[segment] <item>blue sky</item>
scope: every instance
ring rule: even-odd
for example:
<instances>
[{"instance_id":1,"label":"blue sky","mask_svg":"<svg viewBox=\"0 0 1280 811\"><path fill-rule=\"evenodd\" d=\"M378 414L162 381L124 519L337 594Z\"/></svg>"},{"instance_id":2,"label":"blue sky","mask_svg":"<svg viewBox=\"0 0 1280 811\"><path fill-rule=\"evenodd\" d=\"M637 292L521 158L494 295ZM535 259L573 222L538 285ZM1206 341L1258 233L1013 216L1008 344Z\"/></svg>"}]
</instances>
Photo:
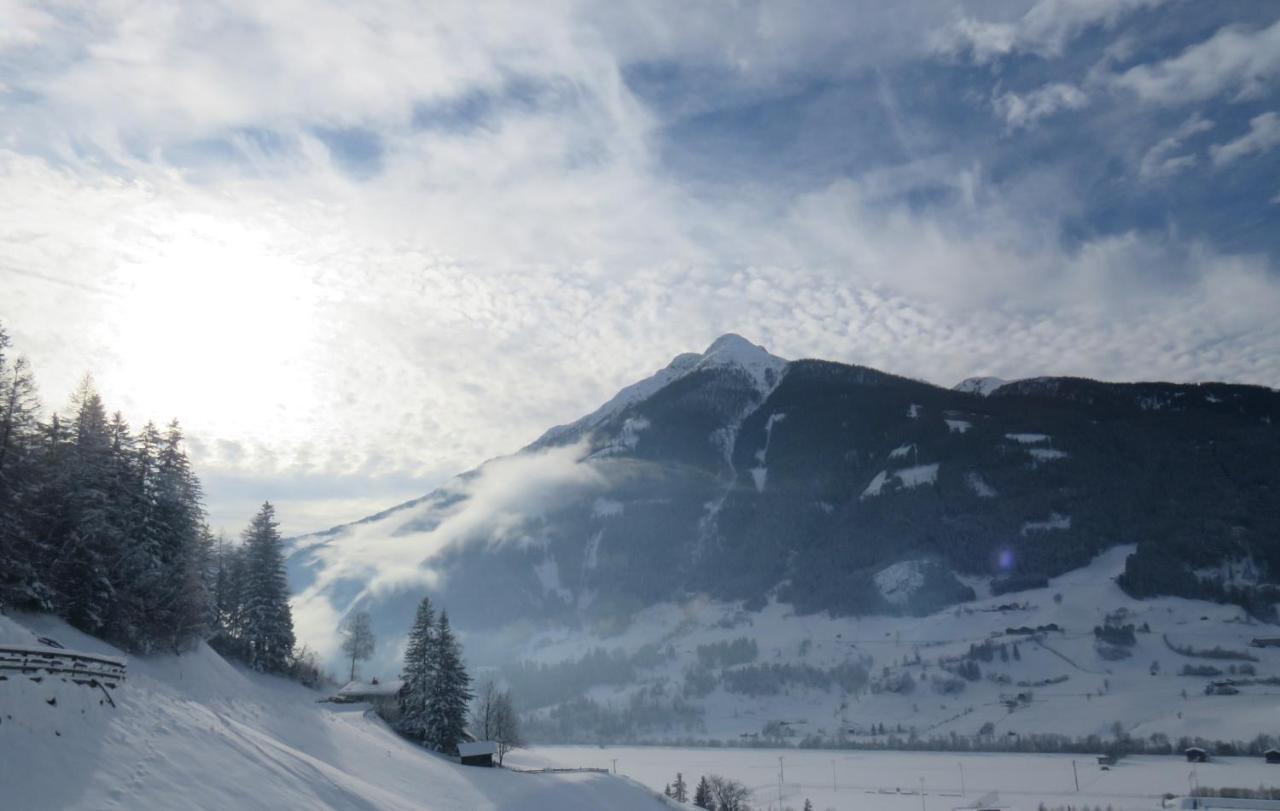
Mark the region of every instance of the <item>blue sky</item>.
<instances>
[{"instance_id":1,"label":"blue sky","mask_svg":"<svg viewBox=\"0 0 1280 811\"><path fill-rule=\"evenodd\" d=\"M85 370L134 423L177 415L186 423L215 524L234 533L264 496L278 500L288 530L314 529L375 511L589 411L627 383L730 330L788 357L818 356L871 365L949 385L968 375L1080 374L1110 379L1232 380L1280 386L1280 7L1268 3L1110 0L979 3L463 3L181 2L0 3L0 318L35 364L49 409L58 409Z\"/></svg>"}]
</instances>

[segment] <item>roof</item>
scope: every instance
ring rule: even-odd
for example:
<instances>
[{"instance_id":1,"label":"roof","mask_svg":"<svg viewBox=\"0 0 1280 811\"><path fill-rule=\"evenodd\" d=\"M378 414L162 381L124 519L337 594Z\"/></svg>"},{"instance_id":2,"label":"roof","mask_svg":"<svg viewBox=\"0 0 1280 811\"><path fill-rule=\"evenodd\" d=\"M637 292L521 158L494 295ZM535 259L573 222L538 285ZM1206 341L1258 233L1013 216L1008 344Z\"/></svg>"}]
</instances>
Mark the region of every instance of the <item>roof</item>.
<instances>
[{"instance_id":1,"label":"roof","mask_svg":"<svg viewBox=\"0 0 1280 811\"><path fill-rule=\"evenodd\" d=\"M494 755L497 751L497 744L492 741L478 741L476 742L463 742L458 744L458 749L460 757L469 757L485 755Z\"/></svg>"},{"instance_id":2,"label":"roof","mask_svg":"<svg viewBox=\"0 0 1280 811\"><path fill-rule=\"evenodd\" d=\"M345 697L367 696L388 697L397 695L405 683L397 679L377 683L377 684L354 681L349 682L338 691L338 696Z\"/></svg>"}]
</instances>

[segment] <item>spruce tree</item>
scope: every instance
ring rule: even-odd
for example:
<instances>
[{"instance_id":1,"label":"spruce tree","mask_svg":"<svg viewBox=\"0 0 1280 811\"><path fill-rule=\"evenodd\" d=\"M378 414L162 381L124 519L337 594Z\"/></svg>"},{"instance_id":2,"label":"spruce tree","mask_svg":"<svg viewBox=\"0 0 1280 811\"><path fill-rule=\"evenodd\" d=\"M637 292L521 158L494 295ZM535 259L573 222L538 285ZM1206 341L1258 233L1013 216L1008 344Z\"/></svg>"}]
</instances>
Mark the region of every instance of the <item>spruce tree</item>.
<instances>
[{"instance_id":1,"label":"spruce tree","mask_svg":"<svg viewBox=\"0 0 1280 811\"><path fill-rule=\"evenodd\" d=\"M473 696L469 686L471 681L462 661L460 645L451 630L446 610L441 612L432 643L433 652L431 656L435 668L434 677L428 693L425 724L426 743L438 751L453 755L464 734L468 707Z\"/></svg>"},{"instance_id":2,"label":"spruce tree","mask_svg":"<svg viewBox=\"0 0 1280 811\"><path fill-rule=\"evenodd\" d=\"M682 774L678 772L675 781L672 785L672 798L681 803L687 802L687 785L683 779Z\"/></svg>"},{"instance_id":3,"label":"spruce tree","mask_svg":"<svg viewBox=\"0 0 1280 811\"><path fill-rule=\"evenodd\" d=\"M37 416L39 404L29 366L23 357L10 362L6 355L9 338L0 328L0 609L14 603L37 608L48 608L49 590L42 580L39 565L44 556L35 525L35 497L38 491L41 472L36 455L40 434Z\"/></svg>"},{"instance_id":4,"label":"spruce tree","mask_svg":"<svg viewBox=\"0 0 1280 811\"><path fill-rule=\"evenodd\" d=\"M398 727L403 734L420 741L426 738L428 702L436 671L434 659L435 616L429 597L424 596L417 609L414 623L408 635L403 672L405 686L401 696L401 713Z\"/></svg>"},{"instance_id":5,"label":"spruce tree","mask_svg":"<svg viewBox=\"0 0 1280 811\"><path fill-rule=\"evenodd\" d=\"M248 663L256 670L267 672L284 672L288 668L295 641L280 537L273 506L266 501L245 532L245 573L242 640Z\"/></svg>"},{"instance_id":6,"label":"spruce tree","mask_svg":"<svg viewBox=\"0 0 1280 811\"><path fill-rule=\"evenodd\" d=\"M695 807L706 809L713 809L713 800L710 786L705 776L700 778L695 790L693 802Z\"/></svg>"}]
</instances>

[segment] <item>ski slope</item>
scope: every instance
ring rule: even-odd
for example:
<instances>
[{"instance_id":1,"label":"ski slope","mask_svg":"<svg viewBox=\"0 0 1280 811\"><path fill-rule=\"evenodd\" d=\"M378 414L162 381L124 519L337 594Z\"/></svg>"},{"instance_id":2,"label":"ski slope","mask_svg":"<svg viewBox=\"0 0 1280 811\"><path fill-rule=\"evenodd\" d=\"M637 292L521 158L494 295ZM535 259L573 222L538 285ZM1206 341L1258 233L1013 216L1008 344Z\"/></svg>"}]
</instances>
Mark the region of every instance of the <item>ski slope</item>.
<instances>
[{"instance_id":1,"label":"ski slope","mask_svg":"<svg viewBox=\"0 0 1280 811\"><path fill-rule=\"evenodd\" d=\"M167 811L174 809L341 809L345 811L385 811L521 809L656 811L666 802L633 782L599 773L520 774L509 770L463 767L402 740L360 705L317 704L319 694L284 679L242 671L203 645L191 654L128 659L128 681L112 694L116 707L109 707L101 691L46 676L39 684L15 672L0 683L0 808L33 811L59 809ZM71 650L119 656L117 650L48 616L0 617L0 645L37 645L37 637L51 637ZM526 754L523 766L542 765Z\"/></svg>"}]
</instances>

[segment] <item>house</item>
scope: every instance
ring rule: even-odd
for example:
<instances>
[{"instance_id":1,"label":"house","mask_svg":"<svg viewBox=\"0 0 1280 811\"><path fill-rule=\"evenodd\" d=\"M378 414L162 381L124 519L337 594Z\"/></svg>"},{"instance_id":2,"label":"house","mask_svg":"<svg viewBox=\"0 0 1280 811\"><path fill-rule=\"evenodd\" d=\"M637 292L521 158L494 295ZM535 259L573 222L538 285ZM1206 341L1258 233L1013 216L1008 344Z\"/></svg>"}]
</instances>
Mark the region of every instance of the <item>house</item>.
<instances>
[{"instance_id":1,"label":"house","mask_svg":"<svg viewBox=\"0 0 1280 811\"><path fill-rule=\"evenodd\" d=\"M382 718L393 722L399 715L399 698L405 683L399 679L382 682L375 678L368 682L352 681L343 686L330 700L335 703L349 704L354 703L368 703Z\"/></svg>"},{"instance_id":2,"label":"house","mask_svg":"<svg viewBox=\"0 0 1280 811\"><path fill-rule=\"evenodd\" d=\"M1280 647L1280 637L1274 638L1253 638L1250 643L1251 646L1261 648Z\"/></svg>"},{"instance_id":3,"label":"house","mask_svg":"<svg viewBox=\"0 0 1280 811\"><path fill-rule=\"evenodd\" d=\"M462 765L488 767L492 767L494 763L494 757L497 752L497 744L493 741L477 741L473 742L462 742L458 744L459 757Z\"/></svg>"},{"instance_id":4,"label":"house","mask_svg":"<svg viewBox=\"0 0 1280 811\"><path fill-rule=\"evenodd\" d=\"M1209 761L1209 754L1205 749L1198 747L1192 747L1185 750L1185 755L1187 762L1200 763L1205 763Z\"/></svg>"},{"instance_id":5,"label":"house","mask_svg":"<svg viewBox=\"0 0 1280 811\"><path fill-rule=\"evenodd\" d=\"M1280 749L1271 748L1265 751L1263 755L1267 764L1280 764Z\"/></svg>"},{"instance_id":6,"label":"house","mask_svg":"<svg viewBox=\"0 0 1280 811\"><path fill-rule=\"evenodd\" d=\"M1117 763L1117 757L1111 753L1097 756L1097 763L1104 768L1109 768Z\"/></svg>"}]
</instances>

